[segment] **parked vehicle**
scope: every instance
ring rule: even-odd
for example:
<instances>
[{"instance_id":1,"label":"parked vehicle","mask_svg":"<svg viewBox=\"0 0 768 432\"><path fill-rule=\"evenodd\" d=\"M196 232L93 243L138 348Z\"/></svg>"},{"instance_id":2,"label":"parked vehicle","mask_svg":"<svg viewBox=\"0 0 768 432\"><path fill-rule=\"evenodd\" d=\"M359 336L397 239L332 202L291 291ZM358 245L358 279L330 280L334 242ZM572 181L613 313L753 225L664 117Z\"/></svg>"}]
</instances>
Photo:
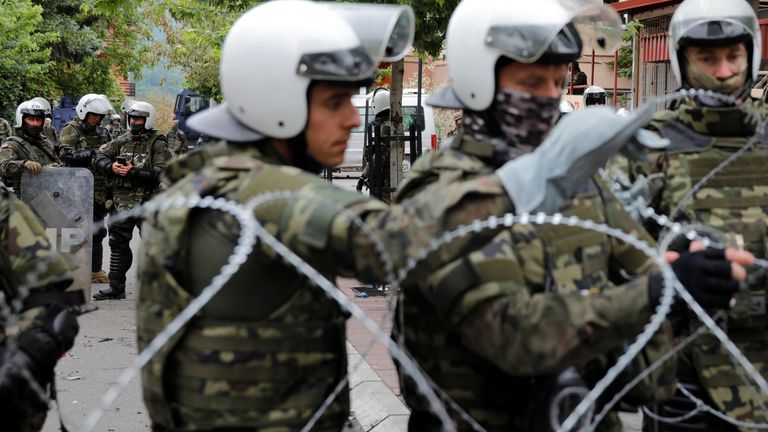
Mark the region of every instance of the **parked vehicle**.
<instances>
[{"instance_id":1,"label":"parked vehicle","mask_svg":"<svg viewBox=\"0 0 768 432\"><path fill-rule=\"evenodd\" d=\"M178 126L180 130L184 132L187 138L187 143L189 147L194 147L200 137L200 133L187 127L186 123L189 117L200 111L207 109L210 105L208 100L202 96L189 89L183 88L177 95L174 106L174 120L178 121Z\"/></svg>"},{"instance_id":2,"label":"parked vehicle","mask_svg":"<svg viewBox=\"0 0 768 432\"><path fill-rule=\"evenodd\" d=\"M404 129L406 134L412 124L416 125L422 133L421 140L422 153L437 149L437 137L433 108L425 104L427 94L422 93L421 98L422 105L417 109L417 89L404 89L402 99L403 107ZM373 91L372 93L355 95L352 100L353 104L358 110L361 120L361 125L352 131L345 154L344 162L341 167L362 167L363 146L365 141L365 125L371 123L374 118L373 110L371 106ZM409 160L410 148L405 146L404 170L408 170L410 166ZM368 115L366 119L366 104Z\"/></svg>"}]
</instances>

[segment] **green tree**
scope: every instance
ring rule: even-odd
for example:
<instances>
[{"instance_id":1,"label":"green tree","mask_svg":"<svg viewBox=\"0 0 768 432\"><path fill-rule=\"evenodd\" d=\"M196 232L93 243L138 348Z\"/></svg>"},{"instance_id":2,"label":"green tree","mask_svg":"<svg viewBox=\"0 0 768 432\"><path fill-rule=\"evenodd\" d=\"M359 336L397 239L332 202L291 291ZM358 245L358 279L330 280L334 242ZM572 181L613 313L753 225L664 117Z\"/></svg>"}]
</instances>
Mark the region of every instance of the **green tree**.
<instances>
[{"instance_id":1,"label":"green tree","mask_svg":"<svg viewBox=\"0 0 768 432\"><path fill-rule=\"evenodd\" d=\"M118 98L123 96L117 84L117 76L127 77L138 74L148 59L144 42L151 38L138 2L123 0L31 0L42 8L42 19L38 32L55 34L59 37L46 45L55 66L50 69L50 77L55 85L54 90L42 95L54 99L62 95L78 96L87 93L103 93Z\"/></svg>"},{"instance_id":2,"label":"green tree","mask_svg":"<svg viewBox=\"0 0 768 432\"><path fill-rule=\"evenodd\" d=\"M59 39L55 33L35 31L42 22L42 8L33 4L30 0L0 0L0 69L0 115L9 118L19 103L32 92L44 93L54 90L54 84L47 75L54 65L50 58L51 50L45 47Z\"/></svg>"},{"instance_id":3,"label":"green tree","mask_svg":"<svg viewBox=\"0 0 768 432\"><path fill-rule=\"evenodd\" d=\"M638 36L640 28L644 25L637 20L632 20L627 23L622 34L622 42L619 49L618 70L618 75L622 77L631 78L633 73L632 66L634 53L633 48L633 40ZM614 68L614 62L607 62L607 64L610 68Z\"/></svg>"}]
</instances>

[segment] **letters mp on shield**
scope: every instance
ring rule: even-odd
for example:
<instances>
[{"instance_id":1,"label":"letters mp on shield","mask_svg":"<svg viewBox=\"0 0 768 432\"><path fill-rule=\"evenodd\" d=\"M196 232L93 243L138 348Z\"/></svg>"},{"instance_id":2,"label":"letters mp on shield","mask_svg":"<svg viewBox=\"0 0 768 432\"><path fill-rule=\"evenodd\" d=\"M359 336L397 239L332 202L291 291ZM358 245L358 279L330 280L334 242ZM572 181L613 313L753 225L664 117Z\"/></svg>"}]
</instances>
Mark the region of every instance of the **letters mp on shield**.
<instances>
[{"instance_id":1,"label":"letters mp on shield","mask_svg":"<svg viewBox=\"0 0 768 432\"><path fill-rule=\"evenodd\" d=\"M69 290L83 290L86 299L90 299L91 295L90 290L91 268L93 196L93 174L86 168L55 168L45 167L39 175L33 175L24 171L21 178L21 198L32 209L45 229L48 238L55 249L71 258L79 267L73 271L74 281Z\"/></svg>"}]
</instances>

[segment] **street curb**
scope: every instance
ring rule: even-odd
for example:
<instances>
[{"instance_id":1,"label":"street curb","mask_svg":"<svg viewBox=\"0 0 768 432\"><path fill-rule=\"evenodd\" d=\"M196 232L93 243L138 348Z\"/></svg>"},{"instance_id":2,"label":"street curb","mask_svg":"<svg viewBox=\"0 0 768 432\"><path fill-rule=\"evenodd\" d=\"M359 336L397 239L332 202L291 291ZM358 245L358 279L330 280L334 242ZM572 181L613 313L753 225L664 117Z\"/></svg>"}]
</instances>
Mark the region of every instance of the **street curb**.
<instances>
[{"instance_id":1,"label":"street curb","mask_svg":"<svg viewBox=\"0 0 768 432\"><path fill-rule=\"evenodd\" d=\"M364 358L348 341L347 346L350 380L350 391L351 409L355 418L365 432L391 432L407 430L407 425L410 412L406 406L383 381L381 377L374 371Z\"/></svg>"}]
</instances>

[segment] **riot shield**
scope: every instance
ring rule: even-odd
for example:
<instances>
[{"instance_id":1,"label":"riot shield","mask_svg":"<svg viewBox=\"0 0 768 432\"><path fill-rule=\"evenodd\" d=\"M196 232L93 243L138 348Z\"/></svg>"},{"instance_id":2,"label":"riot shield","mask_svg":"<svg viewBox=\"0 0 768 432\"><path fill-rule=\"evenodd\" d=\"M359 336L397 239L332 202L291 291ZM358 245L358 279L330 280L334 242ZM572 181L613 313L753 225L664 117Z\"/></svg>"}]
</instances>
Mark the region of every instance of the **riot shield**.
<instances>
[{"instance_id":1,"label":"riot shield","mask_svg":"<svg viewBox=\"0 0 768 432\"><path fill-rule=\"evenodd\" d=\"M93 208L93 176L89 170L84 168L51 168L45 167L39 175L33 175L24 171L21 178L21 198L34 211L45 230L48 238L56 250L71 257L79 266L73 273L74 281L69 290L83 290L86 299L90 299L91 283L92 237L91 232Z\"/></svg>"}]
</instances>

